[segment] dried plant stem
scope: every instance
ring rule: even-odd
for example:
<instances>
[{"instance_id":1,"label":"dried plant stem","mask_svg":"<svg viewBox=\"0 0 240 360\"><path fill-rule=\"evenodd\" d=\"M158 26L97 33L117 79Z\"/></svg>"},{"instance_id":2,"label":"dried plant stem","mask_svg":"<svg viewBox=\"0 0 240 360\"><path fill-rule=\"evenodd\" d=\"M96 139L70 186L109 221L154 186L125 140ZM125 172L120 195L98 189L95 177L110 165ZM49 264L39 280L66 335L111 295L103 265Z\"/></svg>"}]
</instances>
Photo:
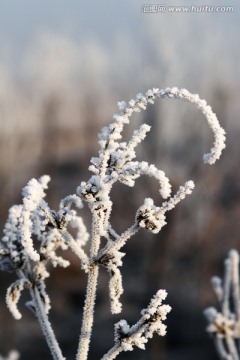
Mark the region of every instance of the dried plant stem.
<instances>
[{"instance_id":1,"label":"dried plant stem","mask_svg":"<svg viewBox=\"0 0 240 360\"><path fill-rule=\"evenodd\" d=\"M123 306L119 300L123 292L121 269L124 253L120 251L127 241L142 228L157 234L166 223L166 212L171 210L193 190L195 184L188 180L171 198L171 184L163 171L144 161L135 161L136 155L135 147L145 138L151 127L144 123L135 131L129 141L122 141L122 133L124 125L129 123L130 117L135 113L146 109L148 104L153 104L158 99L180 99L196 105L205 116L214 134L214 143L209 153L204 155L204 162L212 164L219 158L225 146L225 131L221 128L216 116L208 105L195 94L191 94L187 90L174 87L160 90L155 88L147 91L145 95L139 93L134 100L119 103L119 113L114 115L112 123L108 127L103 127L99 135L100 150L98 157L92 157L89 169L93 174L87 182L81 182L76 194L67 196L59 202L59 210L51 210L44 199L50 178L47 174L37 179L31 179L22 191L23 199L22 205L14 205L9 211L8 219L4 228L4 235L0 243L0 270L15 271L19 279L11 284L7 291L6 299L7 305L15 318L20 320L21 314L17 307L23 289L30 290L32 301L28 304L30 308L34 309L54 360L65 360L63 356L48 318L48 312L50 308L50 300L46 292L45 279L50 275L48 265L67 267L70 263L55 251L70 248L80 259L82 268L88 275L88 280L83 312L81 332L76 356L76 360L87 360L92 331L99 270L100 265L107 270L110 276L109 289L111 311L114 315L121 312ZM227 360L239 360L235 343L240 327L239 277L238 272L239 256L233 251L226 267L226 276L223 289L215 280L215 285L224 314L220 314L213 308L208 309L206 314L210 323L208 331L215 334L219 332L224 341L219 341L218 348L222 356L228 355ZM130 327L124 318L115 324L115 345L103 356L102 360L113 360L123 351L132 351L134 346L145 350L145 345L155 332L162 337L166 334L166 327L163 322L171 309L170 305L162 304L168 293L161 288L152 298L147 308L142 310L140 320L134 325ZM161 197L166 200L160 206L156 206L153 199L147 197L136 212L134 224L121 234L117 234L111 224L112 203L110 193L113 185L118 181L133 188L136 180L143 175L152 177L159 182ZM83 248L89 238L89 234L81 217L73 206L80 210L85 202L89 206L92 216L92 225L90 251L88 255ZM233 294L234 307L236 319L232 317L230 297L233 284L236 288ZM101 237L105 238L105 246L100 248ZM75 229L76 238L71 235L70 228ZM35 247L36 240L41 242Z\"/></svg>"},{"instance_id":2,"label":"dried plant stem","mask_svg":"<svg viewBox=\"0 0 240 360\"><path fill-rule=\"evenodd\" d=\"M225 261L225 270L223 282L217 277L212 277L212 283L214 291L220 303L221 308L219 313L213 306L205 310L205 314L209 323L207 330L210 334L214 334L216 348L221 359L234 360L240 360L239 342L240 314L239 271L239 253L235 250L231 250L228 257Z\"/></svg>"},{"instance_id":3,"label":"dried plant stem","mask_svg":"<svg viewBox=\"0 0 240 360\"><path fill-rule=\"evenodd\" d=\"M224 339L219 337L220 336L215 335L214 337L214 341L215 345L218 355L221 360L230 360L230 356L226 350L224 343Z\"/></svg>"},{"instance_id":4,"label":"dried plant stem","mask_svg":"<svg viewBox=\"0 0 240 360\"><path fill-rule=\"evenodd\" d=\"M87 360L88 355L92 329L94 317L94 311L96 295L97 285L99 270L99 266L94 261L94 259L97 255L99 248L100 244L99 221L100 217L98 212L93 212L92 235L92 239L90 252L91 264L90 269L88 275L88 281L85 301L82 324L81 332L76 360Z\"/></svg>"},{"instance_id":5,"label":"dried plant stem","mask_svg":"<svg viewBox=\"0 0 240 360\"><path fill-rule=\"evenodd\" d=\"M226 341L229 352L231 356L232 360L239 360L239 358L237 350L236 345L232 336L228 334L226 334Z\"/></svg>"},{"instance_id":6,"label":"dried plant stem","mask_svg":"<svg viewBox=\"0 0 240 360\"><path fill-rule=\"evenodd\" d=\"M65 359L62 354L61 350L57 341L54 333L43 305L38 289L35 287L31 289L30 288L30 292L35 305L36 311L36 315L38 319L43 333L45 337L53 358L55 360L63 360Z\"/></svg>"},{"instance_id":7,"label":"dried plant stem","mask_svg":"<svg viewBox=\"0 0 240 360\"><path fill-rule=\"evenodd\" d=\"M119 345L121 344L116 344L100 359L103 360L112 360L116 358L123 350L121 346Z\"/></svg>"},{"instance_id":8,"label":"dried plant stem","mask_svg":"<svg viewBox=\"0 0 240 360\"><path fill-rule=\"evenodd\" d=\"M95 303L97 284L98 275L99 271L99 265L94 265L89 273L86 297L84 309L83 320L80 339L79 343L78 352L75 360L86 360L88 355L89 347L90 340L91 336L93 321L93 316Z\"/></svg>"}]
</instances>

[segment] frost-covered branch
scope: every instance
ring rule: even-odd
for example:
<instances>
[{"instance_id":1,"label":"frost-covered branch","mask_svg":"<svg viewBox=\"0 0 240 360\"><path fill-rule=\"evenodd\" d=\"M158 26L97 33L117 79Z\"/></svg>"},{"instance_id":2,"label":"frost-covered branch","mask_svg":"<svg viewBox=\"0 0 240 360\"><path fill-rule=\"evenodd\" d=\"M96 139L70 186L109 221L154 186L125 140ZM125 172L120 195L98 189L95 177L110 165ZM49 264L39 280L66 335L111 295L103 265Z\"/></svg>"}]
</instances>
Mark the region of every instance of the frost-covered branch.
<instances>
[{"instance_id":1,"label":"frost-covered branch","mask_svg":"<svg viewBox=\"0 0 240 360\"><path fill-rule=\"evenodd\" d=\"M214 337L214 342L218 353L221 359L236 360L240 359L240 308L239 276L239 253L235 250L231 250L227 259L225 262L225 272L223 281L217 277L212 277L212 285L218 301L220 305L220 311L213 307L207 308L204 312L209 324L207 328L207 332Z\"/></svg>"},{"instance_id":2,"label":"frost-covered branch","mask_svg":"<svg viewBox=\"0 0 240 360\"><path fill-rule=\"evenodd\" d=\"M50 262L54 267L57 266L67 267L69 262L56 254L58 249L66 250L69 246L82 261L82 267L86 269L88 259L85 253L81 248L86 243L88 236L82 220L71 207L74 203L78 208L82 206L80 198L75 195L67 197L61 201L58 213L50 210L48 204L44 201L46 185L50 179L48 176L43 176L38 180L32 179L23 190L23 204L13 206L9 211L9 216L4 229L4 234L0 249L0 265L2 270L15 271L19 279L10 286L7 292L6 301L10 311L17 320L22 316L17 306L22 290L29 289L32 300L27 302L26 306L34 312L38 319L54 359L64 359L48 318L48 313L51 307L49 298L46 292L45 279L50 275L47 266ZM77 238L75 241L66 229L68 225L77 228ZM34 241L40 241L39 247L34 246Z\"/></svg>"},{"instance_id":3,"label":"frost-covered branch","mask_svg":"<svg viewBox=\"0 0 240 360\"><path fill-rule=\"evenodd\" d=\"M191 180L180 186L175 195L171 195L171 184L165 173L153 164L136 160L136 147L143 141L150 129L149 125L143 124L133 133L129 141L122 141L122 132L125 124L129 123L132 114L146 109L148 104L152 104L158 99L180 99L194 104L201 110L214 134L214 144L209 153L204 156L204 162L212 164L219 158L225 145L225 132L220 126L215 115L205 101L183 89L169 88L161 90L155 88L147 91L145 95L138 94L135 100L119 103L119 113L113 116L113 122L102 129L99 135L100 150L98 156L92 157L89 170L93 173L89 180L81 182L75 194L67 196L60 201L59 210L52 210L44 199L50 176L44 176L38 179L31 179L23 190L23 203L12 207L9 211L9 215L4 230L4 235L0 244L0 269L16 272L17 279L7 290L7 304L14 317L20 320L21 314L17 306L22 291L27 289L32 297L26 304L37 316L54 359L64 359L48 318L51 305L46 289L45 280L51 274L49 265L67 267L70 263L58 254L58 250L71 249L78 258L82 269L87 273L88 279L81 330L76 360L87 360L88 356L94 317L94 312L99 270L100 265L109 273L109 292L111 313L119 313L122 309L120 298L123 292L123 281L120 269L123 264L124 253L121 248L139 231L148 230L156 235L166 223L166 212L170 211L194 189L194 184ZM148 308L142 312L142 318L131 328L124 319L115 325L115 345L103 359L114 359L121 351L132 350L135 345L142 348L154 332L164 336L166 328L162 323L170 309L169 305L161 305L167 294L161 289L153 298ZM143 204L137 209L131 226L119 235L111 225L111 213L112 209L111 192L113 186L118 181L133 188L137 179L144 175L158 182L160 195L165 200L155 204L152 198L143 199ZM79 213L85 203L89 207L92 219L92 231L88 232ZM88 240L90 241L89 254L84 248ZM238 278L235 273L233 282L238 283ZM239 318L240 312L234 304ZM237 290L234 296L237 298Z\"/></svg>"},{"instance_id":4,"label":"frost-covered branch","mask_svg":"<svg viewBox=\"0 0 240 360\"><path fill-rule=\"evenodd\" d=\"M142 310L141 313L142 317L140 319L136 324L131 327L128 324L124 319L115 324L115 344L113 348L109 350L109 352L103 356L102 360L110 360L115 359L120 352L125 351L132 351L134 346L144 350L145 349L145 345L148 341L148 339L152 338L154 333L156 333L161 336L164 336L166 333L166 326L161 322L167 319L166 318L167 314L171 311L171 307L168 305L162 304L162 301L166 299L167 294L165 290L159 290L154 296L149 304L148 308Z\"/></svg>"}]
</instances>

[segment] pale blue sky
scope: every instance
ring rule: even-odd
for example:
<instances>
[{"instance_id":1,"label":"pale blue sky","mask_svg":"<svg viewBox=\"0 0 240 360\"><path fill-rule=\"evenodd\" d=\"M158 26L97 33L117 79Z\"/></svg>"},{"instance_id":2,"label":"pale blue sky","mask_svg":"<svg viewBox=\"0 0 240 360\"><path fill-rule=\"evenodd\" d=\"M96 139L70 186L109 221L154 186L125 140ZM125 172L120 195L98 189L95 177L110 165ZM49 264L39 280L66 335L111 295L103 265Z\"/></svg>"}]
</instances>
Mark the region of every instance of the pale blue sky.
<instances>
[{"instance_id":1,"label":"pale blue sky","mask_svg":"<svg viewBox=\"0 0 240 360\"><path fill-rule=\"evenodd\" d=\"M48 33L69 38L81 49L83 44L93 39L108 53L108 57L113 59L112 67L119 67L119 71L125 72L124 66L135 67L137 71L149 69L157 74L152 76L161 79L162 72L168 67L168 74L173 65L181 68L175 70L184 73L183 79L189 78L195 73L202 75L207 67L211 73L226 63L224 77L233 76L227 73L236 67L236 76L239 76L237 61L239 49L240 21L239 22L240 5L237 1L211 0L204 2L200 0L168 0L164 2L170 5L183 5L187 4L202 5L234 5L234 13L183 13L145 14L141 13L141 6L145 3L154 3L149 0L100 0L89 1L75 0L2 0L0 4L0 62L7 63L9 67L13 66L15 73L19 72L22 57L36 44L40 33ZM126 42L129 38L129 44L120 51L118 58L113 54L120 34L122 34ZM165 3L159 0L155 3ZM176 78L174 72L171 77Z\"/></svg>"},{"instance_id":2,"label":"pale blue sky","mask_svg":"<svg viewBox=\"0 0 240 360\"><path fill-rule=\"evenodd\" d=\"M228 34L229 29L238 25L240 5L237 1L209 0L204 2L197 0L195 2L188 0L175 0L159 1L155 2L139 0L96 0L92 1L72 0L2 0L0 4L0 39L5 39L16 47L20 48L26 46L39 33L43 31L49 31L70 36L78 40L90 35L97 37L104 43L111 46L112 42L116 33L123 31L134 37L137 42L144 32L144 17L158 17L160 24L163 16L169 18L169 26L172 27L179 17L184 17L187 22L192 20L194 29L195 17L202 23L202 29L204 32L204 23L211 18L214 30L215 23L220 23L225 29L226 34ZM222 5L233 5L235 8L233 13L229 14L208 14L204 13L200 14L164 14L141 14L141 5L144 3L167 3L170 5L182 5L186 4L203 5L207 4Z\"/></svg>"}]
</instances>

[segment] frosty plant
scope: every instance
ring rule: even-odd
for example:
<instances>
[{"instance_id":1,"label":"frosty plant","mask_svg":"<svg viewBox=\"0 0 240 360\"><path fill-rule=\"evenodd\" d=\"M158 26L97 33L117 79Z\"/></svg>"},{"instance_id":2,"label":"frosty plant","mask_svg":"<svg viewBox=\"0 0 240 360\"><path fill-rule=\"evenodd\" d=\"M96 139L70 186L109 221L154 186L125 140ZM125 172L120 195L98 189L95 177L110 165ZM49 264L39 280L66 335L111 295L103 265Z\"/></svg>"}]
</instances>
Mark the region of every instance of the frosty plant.
<instances>
[{"instance_id":1,"label":"frosty plant","mask_svg":"<svg viewBox=\"0 0 240 360\"><path fill-rule=\"evenodd\" d=\"M240 302L239 267L239 253L235 250L231 250L228 257L225 261L225 272L223 281L218 277L212 277L212 283L213 289L220 305L220 311L213 307L207 308L204 312L209 324L207 328L208 333L213 336L216 349L220 358L226 360L240 360Z\"/></svg>"},{"instance_id":2,"label":"frosty plant","mask_svg":"<svg viewBox=\"0 0 240 360\"><path fill-rule=\"evenodd\" d=\"M67 196L60 203L58 211L51 210L44 199L50 176L44 176L37 180L32 178L23 190L23 204L13 206L9 211L9 216L5 226L0 250L1 258L1 269L15 271L18 279L8 289L6 299L8 308L16 319L21 319L21 314L16 305L24 288L29 290L31 299L26 305L36 314L51 352L53 359L64 359L48 318L50 307L50 300L46 292L45 280L49 275L49 265L66 267L70 264L57 254L57 250L70 248L79 259L82 269L87 273L88 279L79 344L76 356L76 360L86 360L88 355L93 323L95 302L99 270L100 265L109 272L109 292L111 312L115 314L120 313L122 309L120 297L123 292L121 272L122 260L125 254L121 251L127 241L141 229L157 234L166 223L166 212L171 210L194 189L194 181L187 181L172 197L170 183L164 172L158 169L152 164L135 160L136 156L135 148L145 137L151 126L144 124L134 131L129 142L121 142L123 128L133 113L145 110L148 103L153 104L156 99L179 99L195 104L205 116L214 134L214 143L210 153L204 155L204 162L212 164L219 158L224 147L225 133L219 124L215 115L205 101L183 89L169 88L163 90L155 89L147 91L145 95L138 94L135 100L119 103L119 113L114 115L112 123L102 129L99 135L100 150L98 156L92 158L89 169L93 174L87 182L82 182L74 195ZM115 344L101 359L108 360L113 359L123 351L131 351L135 346L144 349L147 342L154 334L165 335L166 327L163 323L171 308L163 303L167 294L165 290L158 290L151 300L147 308L142 310L140 320L131 327L124 319L115 324ZM120 235L111 227L110 218L112 206L110 195L113 185L118 181L132 187L142 174L154 178L159 182L160 194L165 201L158 205L148 197L138 209L132 225ZM92 214L92 224L90 235L76 209L81 209L86 202ZM90 253L86 253L83 247L90 238ZM70 227L77 229L76 239L69 232Z\"/></svg>"}]
</instances>

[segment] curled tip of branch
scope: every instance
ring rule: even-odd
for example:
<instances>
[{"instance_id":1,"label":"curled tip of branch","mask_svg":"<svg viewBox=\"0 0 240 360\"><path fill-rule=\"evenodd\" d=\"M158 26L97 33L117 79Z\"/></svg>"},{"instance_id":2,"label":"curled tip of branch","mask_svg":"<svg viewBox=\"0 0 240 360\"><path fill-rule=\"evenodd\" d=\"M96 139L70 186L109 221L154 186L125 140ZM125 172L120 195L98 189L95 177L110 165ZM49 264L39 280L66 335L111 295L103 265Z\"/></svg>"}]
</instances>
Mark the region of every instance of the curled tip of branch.
<instances>
[{"instance_id":1,"label":"curled tip of branch","mask_svg":"<svg viewBox=\"0 0 240 360\"><path fill-rule=\"evenodd\" d=\"M13 283L7 290L6 299L6 303L10 311L15 319L17 320L21 319L22 316L17 307L17 304L20 298L22 290L27 286L28 286L29 288L30 284L27 280L23 279L20 279Z\"/></svg>"},{"instance_id":2,"label":"curled tip of branch","mask_svg":"<svg viewBox=\"0 0 240 360\"><path fill-rule=\"evenodd\" d=\"M224 129L221 127L215 114L205 100L200 99L199 95L190 93L187 89L179 89L175 87L158 90L160 89L153 88L147 91L145 95L140 94L136 96L136 100L131 100L128 104L124 102L119 103L119 108L122 113L122 116L127 118L131 116L133 112L137 112L142 110L145 110L148 103L155 103L156 98L165 99L178 99L183 100L196 105L201 111L206 118L210 127L214 134L214 143L211 151L203 156L204 163L213 164L220 158L222 151L225 147L226 134Z\"/></svg>"}]
</instances>

